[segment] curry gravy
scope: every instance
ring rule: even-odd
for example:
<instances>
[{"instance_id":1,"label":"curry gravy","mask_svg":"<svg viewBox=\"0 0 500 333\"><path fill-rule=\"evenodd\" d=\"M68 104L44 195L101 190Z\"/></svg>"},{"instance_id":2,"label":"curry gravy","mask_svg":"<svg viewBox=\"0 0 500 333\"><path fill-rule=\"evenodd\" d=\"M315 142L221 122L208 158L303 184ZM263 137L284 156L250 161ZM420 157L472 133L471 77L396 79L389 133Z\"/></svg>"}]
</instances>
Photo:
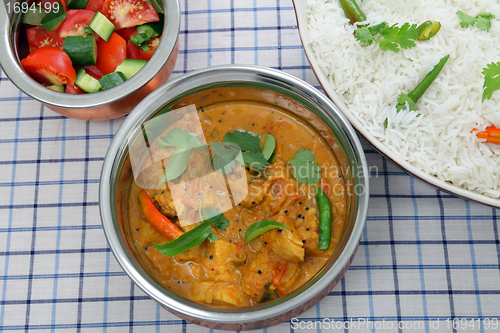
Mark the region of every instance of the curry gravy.
<instances>
[{"instance_id":1,"label":"curry gravy","mask_svg":"<svg viewBox=\"0 0 500 333\"><path fill-rule=\"evenodd\" d=\"M291 293L313 277L325 264L336 248L344 232L346 216L346 199L345 186L339 164L330 147L320 135L303 121L279 107L266 103L242 100L210 103L197 111L207 143L221 142L227 132L244 131L260 136L262 147L267 133L272 134L277 141L273 160L261 174L247 168L248 197L223 215L230 221L226 230L211 228L218 238L213 244L207 240L192 249L173 257L164 256L157 251L152 243L163 244L167 242L143 217L137 198L140 188L133 180L130 186L127 211L129 227L125 229L135 255L152 277L166 288L187 299L206 304L234 307L249 306ZM322 187L328 189L333 218L331 244L327 251L319 251L317 247L318 235L318 209L314 194L314 186L298 183L292 176L287 162L302 148L309 149L315 156L315 160L321 168ZM273 229L245 244L245 233L248 227L258 221L272 218L288 226L290 230ZM285 269L280 284L283 294L279 295L273 282L278 268ZM147 190L151 197L158 199L165 195L157 190ZM290 198L292 194L299 195L294 199ZM290 189L285 192L282 188Z\"/></svg>"}]
</instances>

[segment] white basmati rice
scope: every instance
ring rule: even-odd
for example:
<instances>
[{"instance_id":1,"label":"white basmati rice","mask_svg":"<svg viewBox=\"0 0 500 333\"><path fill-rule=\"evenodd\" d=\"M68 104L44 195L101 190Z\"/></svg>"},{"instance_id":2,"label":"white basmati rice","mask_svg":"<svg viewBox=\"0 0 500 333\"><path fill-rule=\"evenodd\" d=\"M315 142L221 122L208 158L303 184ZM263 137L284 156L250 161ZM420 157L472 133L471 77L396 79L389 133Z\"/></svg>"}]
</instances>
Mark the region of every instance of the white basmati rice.
<instances>
[{"instance_id":1,"label":"white basmati rice","mask_svg":"<svg viewBox=\"0 0 500 333\"><path fill-rule=\"evenodd\" d=\"M417 42L417 47L397 53L390 51L381 51L377 43L366 47L354 39L355 27L349 24L337 0L308 0L308 38L319 65L338 95L349 108L351 112L368 131L403 159L420 169L441 179L494 198L500 198L500 145L480 142L472 132L474 128L481 130L490 125L500 127L500 91L495 92L490 100L481 103L484 79L481 71L490 63L500 61L500 4L495 0L366 0L358 3L372 25L385 21L400 26L406 22L419 24L429 19L439 21L442 26L437 35L427 41ZM418 112L396 112L395 107L398 94L410 92L426 74L448 53L450 58L440 74L416 105ZM477 27L461 28L457 9L473 16L485 11L496 15L489 32L480 31ZM383 125L387 117L388 127Z\"/></svg>"}]
</instances>

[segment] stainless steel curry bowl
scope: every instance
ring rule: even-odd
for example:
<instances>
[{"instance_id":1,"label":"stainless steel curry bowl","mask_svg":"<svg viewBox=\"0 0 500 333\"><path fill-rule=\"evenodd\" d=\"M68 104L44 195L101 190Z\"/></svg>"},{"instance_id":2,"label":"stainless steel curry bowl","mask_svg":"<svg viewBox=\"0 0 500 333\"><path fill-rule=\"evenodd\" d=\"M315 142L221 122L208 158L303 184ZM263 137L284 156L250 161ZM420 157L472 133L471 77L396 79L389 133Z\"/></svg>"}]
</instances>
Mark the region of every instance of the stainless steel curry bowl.
<instances>
[{"instance_id":1,"label":"stainless steel curry bowl","mask_svg":"<svg viewBox=\"0 0 500 333\"><path fill-rule=\"evenodd\" d=\"M330 100L313 87L297 78L276 70L253 66L226 65L201 69L179 77L156 90L140 103L127 118L117 132L111 144L103 165L100 183L100 210L103 228L111 249L123 269L142 290L162 306L179 317L199 325L216 329L237 330L250 330L278 324L297 316L318 302L332 290L347 270L356 252L365 223L369 196L369 187L366 162L363 150L355 132L347 120ZM221 99L237 98L230 93L233 87L242 87L264 91L258 98L285 108L311 125L321 134L327 131L336 140L331 145L335 156L341 165L348 194L346 202L347 212L346 228L339 245L325 266L309 281L291 294L274 301L244 308L221 308L199 304L183 298L169 291L152 278L133 255L127 242L126 231L127 226L125 205L127 200L127 194L121 184L131 177L129 145L144 130L144 124L166 109L170 110L182 105L187 100L195 103L198 108L203 107L203 101L196 96L208 89L229 92L221 95Z\"/></svg>"},{"instance_id":2,"label":"stainless steel curry bowl","mask_svg":"<svg viewBox=\"0 0 500 333\"><path fill-rule=\"evenodd\" d=\"M178 54L178 39L180 28L180 6L178 0L163 0L165 15L164 29L161 41L154 55L140 71L127 81L112 89L92 94L74 95L56 92L46 88L27 75L22 68L20 61L28 55L28 46L24 30L20 24L22 11L8 13L6 8L14 8L14 1L8 6L0 5L0 64L4 72L15 86L27 95L39 101L54 111L68 117L85 120L99 120L116 118L127 114L143 99L154 90L166 82L173 70ZM14 0L20 3L28 0Z\"/></svg>"}]
</instances>

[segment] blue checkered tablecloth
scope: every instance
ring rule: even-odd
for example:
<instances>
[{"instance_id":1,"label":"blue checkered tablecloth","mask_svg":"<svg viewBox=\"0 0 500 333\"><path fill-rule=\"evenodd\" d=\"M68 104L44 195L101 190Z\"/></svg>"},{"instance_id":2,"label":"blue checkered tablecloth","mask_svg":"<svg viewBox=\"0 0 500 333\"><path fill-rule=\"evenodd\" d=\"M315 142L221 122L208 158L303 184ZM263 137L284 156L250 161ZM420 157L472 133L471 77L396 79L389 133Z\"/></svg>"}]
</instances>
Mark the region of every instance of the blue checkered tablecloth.
<instances>
[{"instance_id":1,"label":"blue checkered tablecloth","mask_svg":"<svg viewBox=\"0 0 500 333\"><path fill-rule=\"evenodd\" d=\"M116 262L106 242L100 222L98 207L98 190L101 165L113 135L124 119L88 122L62 117L23 94L1 72L0 86L0 331L68 332L200 332L209 330L181 320L160 307L131 282ZM500 332L500 271L499 210L449 195L411 176L375 151L368 143L363 142L370 170L371 196L367 222L356 257L345 277L325 299L298 318L262 331L269 332ZM280 69L318 86L301 46L291 0L181 0L182 16L179 57L172 77L178 76L195 69L220 64L255 64Z\"/></svg>"}]
</instances>

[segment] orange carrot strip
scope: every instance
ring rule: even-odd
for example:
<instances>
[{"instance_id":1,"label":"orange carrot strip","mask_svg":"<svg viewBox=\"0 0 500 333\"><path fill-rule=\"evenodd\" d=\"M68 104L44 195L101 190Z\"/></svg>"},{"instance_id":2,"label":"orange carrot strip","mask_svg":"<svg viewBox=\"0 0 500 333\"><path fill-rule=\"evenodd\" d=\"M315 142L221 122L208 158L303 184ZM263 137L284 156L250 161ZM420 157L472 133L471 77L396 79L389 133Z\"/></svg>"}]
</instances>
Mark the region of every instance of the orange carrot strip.
<instances>
[{"instance_id":1,"label":"orange carrot strip","mask_svg":"<svg viewBox=\"0 0 500 333\"><path fill-rule=\"evenodd\" d=\"M486 127L485 131L477 133L476 136L481 139L486 139L486 142L497 144L500 144L500 129L493 126L490 126Z\"/></svg>"},{"instance_id":2,"label":"orange carrot strip","mask_svg":"<svg viewBox=\"0 0 500 333\"><path fill-rule=\"evenodd\" d=\"M272 270L272 274L273 278L272 283L275 286L278 293L282 298L285 294L280 284L280 282L284 275L287 267L288 262L286 261L282 261L280 262L279 262L274 266Z\"/></svg>"},{"instance_id":3,"label":"orange carrot strip","mask_svg":"<svg viewBox=\"0 0 500 333\"><path fill-rule=\"evenodd\" d=\"M145 190L141 190L138 195L138 199L140 204L141 210L144 216L151 226L163 236L170 240L177 238L184 233L173 223L157 209L149 195Z\"/></svg>"}]
</instances>

